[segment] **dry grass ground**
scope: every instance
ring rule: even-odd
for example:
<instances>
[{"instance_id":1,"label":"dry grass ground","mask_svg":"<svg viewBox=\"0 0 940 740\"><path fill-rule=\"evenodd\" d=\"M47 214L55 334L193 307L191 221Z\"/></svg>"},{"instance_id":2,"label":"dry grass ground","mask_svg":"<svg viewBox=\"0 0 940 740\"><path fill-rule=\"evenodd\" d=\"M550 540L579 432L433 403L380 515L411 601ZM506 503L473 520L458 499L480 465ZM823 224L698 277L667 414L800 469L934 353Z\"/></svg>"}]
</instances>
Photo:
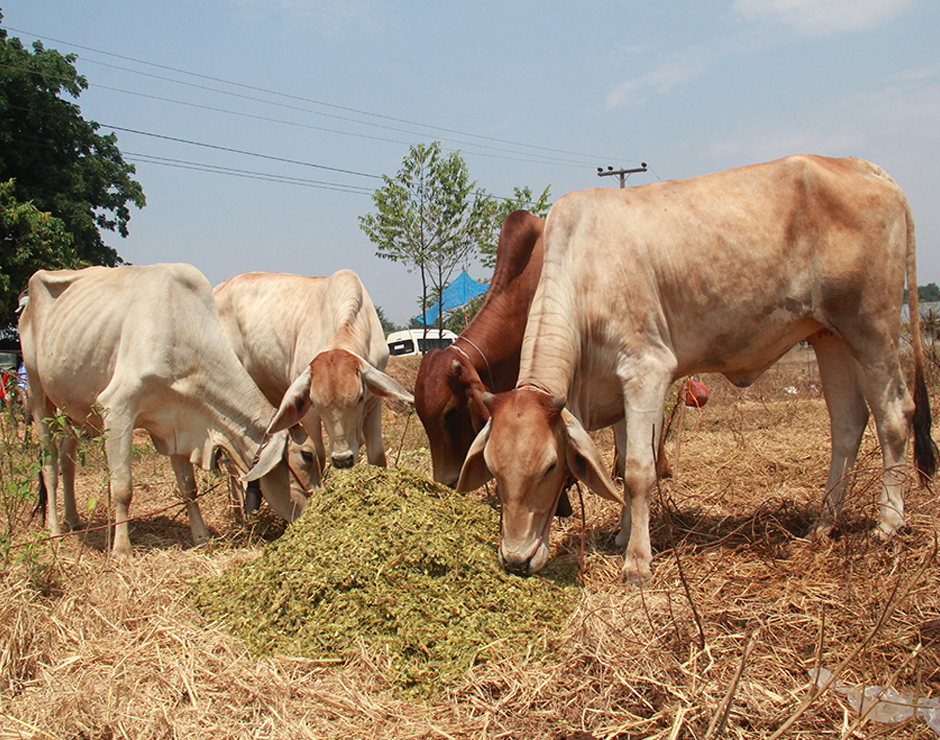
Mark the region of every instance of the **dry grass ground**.
<instances>
[{"instance_id":1,"label":"dry grass ground","mask_svg":"<svg viewBox=\"0 0 940 740\"><path fill-rule=\"evenodd\" d=\"M915 485L907 499L908 529L885 546L867 536L876 511L880 454L871 428L865 437L856 484L835 538L816 544L803 538L817 510L829 460L828 422L811 353L797 351L745 392L732 388L723 378L708 376L712 396L705 408L677 415L667 447L676 476L657 491L653 515L654 577L641 589L618 582L622 555L613 544L620 512L588 492L571 491L575 515L554 527L553 556L582 562L584 591L574 615L556 627L565 637L562 650L541 661L522 655L478 665L428 703L403 701L389 686L387 660L363 643L355 654L317 662L284 655L253 657L241 642L201 618L188 603L191 582L253 558L284 526L269 516L249 532L231 504L224 479L202 475L204 516L218 536L207 548L192 549L185 515L175 500L171 467L139 438L131 536L137 555L128 562L114 562L107 554L106 474L94 449L88 451L80 483L79 507L93 501L85 519L95 530L36 545L41 533L24 505L7 507L3 529L11 525L16 534L0 585L0 738L110 739L115 738L532 738L589 740L593 738L931 738L936 734L921 721L892 725L863 721L836 687L814 697L812 671L820 667L836 671L842 686L892 685L903 693L940 696L940 571L936 554L940 515L935 494ZM430 475L430 459L421 422L398 405L384 413L389 462ZM418 363L394 359L389 371L412 387ZM613 440L607 431L595 437L610 460ZM935 414L940 408L935 364L930 382Z\"/></svg>"}]
</instances>

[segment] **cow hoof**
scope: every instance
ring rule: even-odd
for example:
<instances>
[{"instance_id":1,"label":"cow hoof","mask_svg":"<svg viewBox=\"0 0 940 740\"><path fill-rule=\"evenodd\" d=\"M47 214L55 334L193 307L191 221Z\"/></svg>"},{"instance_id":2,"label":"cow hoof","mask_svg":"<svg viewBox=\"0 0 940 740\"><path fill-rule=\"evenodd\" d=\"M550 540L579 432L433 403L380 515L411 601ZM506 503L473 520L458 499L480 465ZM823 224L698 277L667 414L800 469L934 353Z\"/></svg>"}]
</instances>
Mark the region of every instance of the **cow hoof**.
<instances>
[{"instance_id":1,"label":"cow hoof","mask_svg":"<svg viewBox=\"0 0 940 740\"><path fill-rule=\"evenodd\" d=\"M624 582L637 586L641 586L652 577L651 569L648 563L644 564L635 558L636 557L626 556L622 572L622 578Z\"/></svg>"},{"instance_id":2,"label":"cow hoof","mask_svg":"<svg viewBox=\"0 0 940 740\"><path fill-rule=\"evenodd\" d=\"M817 522L813 527L810 533L810 538L812 542L828 542L831 538L833 532L835 528L833 522Z\"/></svg>"},{"instance_id":3,"label":"cow hoof","mask_svg":"<svg viewBox=\"0 0 940 740\"><path fill-rule=\"evenodd\" d=\"M893 539L901 531L906 527L903 523L899 526L888 525L882 522L872 532L873 537L883 543L886 543Z\"/></svg>"}]
</instances>

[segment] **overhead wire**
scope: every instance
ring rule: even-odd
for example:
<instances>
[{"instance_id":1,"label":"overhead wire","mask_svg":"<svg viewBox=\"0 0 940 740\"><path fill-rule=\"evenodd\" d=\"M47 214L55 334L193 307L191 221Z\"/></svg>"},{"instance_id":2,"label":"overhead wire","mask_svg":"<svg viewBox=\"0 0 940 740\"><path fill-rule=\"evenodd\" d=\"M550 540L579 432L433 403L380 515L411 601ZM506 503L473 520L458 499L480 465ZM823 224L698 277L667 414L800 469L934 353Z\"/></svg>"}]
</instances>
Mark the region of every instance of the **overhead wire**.
<instances>
[{"instance_id":1,"label":"overhead wire","mask_svg":"<svg viewBox=\"0 0 940 740\"><path fill-rule=\"evenodd\" d=\"M407 145L411 142L349 131L340 130L253 114L197 103L96 83L88 83L90 89L108 90L156 101L163 102L265 122L382 142ZM478 156L538 164L551 164L570 167L584 167L585 163L540 155L518 156L507 156L515 153L510 150L457 140L449 139L452 143L465 144L474 147L480 147L505 154L495 154L475 151L470 153ZM377 126L347 118L325 114L320 112L220 90L153 75L145 75L155 78L252 101L316 115L324 115L337 119L369 126ZM31 71L21 67L0 63L0 68L22 71ZM405 133L417 133L411 131L385 126L378 126L378 128ZM63 76L45 75L49 79L68 79Z\"/></svg>"},{"instance_id":2,"label":"overhead wire","mask_svg":"<svg viewBox=\"0 0 940 740\"><path fill-rule=\"evenodd\" d=\"M581 157L586 155L452 130L323 102L136 59L35 34L30 34L58 43L63 43L95 53L202 79L322 106L401 123L530 149ZM303 179L290 176L258 172L139 153L127 155L137 162L197 171L359 194L371 194L373 190L359 186ZM219 151L344 174L379 179L383 176L213 144L110 124L97 124L105 128ZM343 131L169 98L95 83L92 87L169 103L267 122L398 144L410 144L402 141L348 131ZM83 61L155 79L263 104L336 119L355 124L420 135L416 132L354 119L170 78L82 57ZM502 153L474 152L473 155L542 164L583 167L583 163L537 154L519 157L506 155L523 153L466 141L449 140ZM21 69L14 66L0 63L0 68ZM28 32L7 27L11 31L23 34ZM499 201L513 198L497 197ZM19 108L6 104L10 108Z\"/></svg>"},{"instance_id":3,"label":"overhead wire","mask_svg":"<svg viewBox=\"0 0 940 740\"><path fill-rule=\"evenodd\" d=\"M173 168L239 177L259 180L355 194L366 195L371 195L374 190L362 186L350 185L308 179L239 169L222 166L176 159L141 153L124 152L128 161L159 165Z\"/></svg>"},{"instance_id":4,"label":"overhead wire","mask_svg":"<svg viewBox=\"0 0 940 740\"><path fill-rule=\"evenodd\" d=\"M381 175L366 173L293 159L270 155L192 140L123 127L105 123L97 123L100 127L191 145L225 152L232 153L296 165L376 179L382 179ZM0 105L10 109L26 111L30 109L0 101ZM32 110L33 113L54 117L60 117L47 112Z\"/></svg>"},{"instance_id":5,"label":"overhead wire","mask_svg":"<svg viewBox=\"0 0 940 740\"><path fill-rule=\"evenodd\" d=\"M462 131L423 123L326 102L225 79L114 53L19 29L12 28L8 26L8 30L25 34L90 52L213 82L315 105L369 117L446 133L529 149L561 154L595 160L610 158L601 155L580 153ZM106 63L82 57L82 60L104 65ZM165 78L161 79L186 85L191 83ZM364 125L376 125L361 121L352 121ZM328 115L317 111L307 111L319 115ZM224 94L231 94L224 91L215 90ZM124 70L140 74L147 73ZM272 101L264 101L275 105Z\"/></svg>"}]
</instances>

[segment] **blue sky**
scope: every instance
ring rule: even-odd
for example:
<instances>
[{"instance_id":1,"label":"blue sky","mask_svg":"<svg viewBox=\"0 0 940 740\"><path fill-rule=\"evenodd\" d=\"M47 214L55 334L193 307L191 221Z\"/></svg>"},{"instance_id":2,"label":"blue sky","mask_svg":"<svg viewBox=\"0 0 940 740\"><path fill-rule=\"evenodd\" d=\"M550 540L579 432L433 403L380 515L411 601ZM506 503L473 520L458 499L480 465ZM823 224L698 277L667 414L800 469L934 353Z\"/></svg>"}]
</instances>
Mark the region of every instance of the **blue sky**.
<instances>
[{"instance_id":1,"label":"blue sky","mask_svg":"<svg viewBox=\"0 0 940 740\"><path fill-rule=\"evenodd\" d=\"M91 85L78 101L84 116L115 132L128 160L134 162L149 205L132 215L129 238L105 236L126 260L139 264L182 260L194 264L215 284L241 271L262 270L327 275L345 266L355 270L388 317L398 322L418 313L419 278L398 264L380 260L358 224L384 174L395 175L410 145L439 139L446 150L460 150L477 184L496 196L510 196L514 186L551 187L553 200L571 190L619 185L614 177L597 178L596 168L649 166L649 172L630 176L629 185L688 177L800 152L863 157L882 165L906 191L918 225L918 283L940 282L940 45L940 3L930 0L718 0L643 2L380 2L376 0L94 0L0 0L8 35L80 56L76 65ZM474 278L489 279L484 269L471 267Z\"/></svg>"}]
</instances>

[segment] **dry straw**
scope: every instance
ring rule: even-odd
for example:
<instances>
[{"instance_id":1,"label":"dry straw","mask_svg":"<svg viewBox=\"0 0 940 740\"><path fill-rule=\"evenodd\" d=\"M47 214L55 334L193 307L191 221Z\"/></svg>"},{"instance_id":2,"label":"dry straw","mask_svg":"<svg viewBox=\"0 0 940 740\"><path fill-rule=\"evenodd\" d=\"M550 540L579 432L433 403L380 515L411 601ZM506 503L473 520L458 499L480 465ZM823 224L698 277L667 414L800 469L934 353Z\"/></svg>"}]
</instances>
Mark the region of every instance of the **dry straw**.
<instances>
[{"instance_id":1,"label":"dry straw","mask_svg":"<svg viewBox=\"0 0 940 740\"><path fill-rule=\"evenodd\" d=\"M673 479L660 482L652 518L654 577L640 590L618 581L623 555L613 544L620 514L610 504L584 492L584 529L577 495L574 518L554 525L551 562L575 568L584 542L583 580L573 612L543 628L555 650L492 652L438 683L436 694L424 699L402 696L392 648L370 641L365 630L341 652L316 659L289 654L286 642L264 654L192 606L193 584L245 571L265 556L265 540L247 534L220 491L206 497L204 515L219 537L206 549L189 549L186 520L164 514L148 516L172 501L173 474L161 458L143 455L135 469L135 558L123 564L110 560L97 533L47 546L41 569L29 562L8 565L0 583L0 737L65 739L168 738L441 738L648 739L891 738L926 740L936 735L919 719L891 726L858 716L844 694L816 688L816 670L829 669L845 687L891 686L901 694L940 697L940 571L935 554L940 518L935 494L912 483L905 513L909 527L886 545L869 537L879 497L880 455L872 428L866 434L853 491L833 539L815 544L804 537L817 511L828 462L828 421L810 352L791 355L745 392L707 375L712 397L700 412L691 408L666 445L671 454L681 434L681 456ZM431 467L421 427L395 407L385 413L387 448L427 477ZM88 467L80 490L100 492L100 469ZM613 457L610 433L595 435L608 461ZM15 521L20 537L35 538L37 525ZM337 545L324 539L319 548L337 565ZM271 596L280 586L261 579L255 587ZM99 507L88 515L91 525L107 520ZM491 558L497 537L494 525L485 546ZM414 373L415 367L392 364L392 372ZM936 410L936 367L929 381Z\"/></svg>"}]
</instances>

